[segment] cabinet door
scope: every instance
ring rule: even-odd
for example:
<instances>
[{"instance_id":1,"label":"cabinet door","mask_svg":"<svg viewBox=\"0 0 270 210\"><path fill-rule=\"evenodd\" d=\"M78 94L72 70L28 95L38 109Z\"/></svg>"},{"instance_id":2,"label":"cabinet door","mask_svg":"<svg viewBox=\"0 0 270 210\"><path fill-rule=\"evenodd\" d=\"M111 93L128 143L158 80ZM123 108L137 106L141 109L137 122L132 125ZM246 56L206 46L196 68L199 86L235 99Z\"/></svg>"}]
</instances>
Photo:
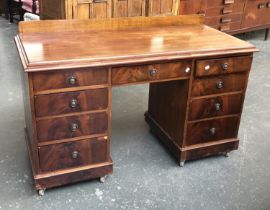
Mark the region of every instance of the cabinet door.
<instances>
[{"instance_id":1,"label":"cabinet door","mask_svg":"<svg viewBox=\"0 0 270 210\"><path fill-rule=\"evenodd\" d=\"M112 0L74 0L73 3L73 18L76 19L96 19L111 18L111 14L112 6L111 4Z\"/></svg>"},{"instance_id":2,"label":"cabinet door","mask_svg":"<svg viewBox=\"0 0 270 210\"><path fill-rule=\"evenodd\" d=\"M207 0L180 0L179 14L183 15L194 14L198 14L205 15L206 12Z\"/></svg>"},{"instance_id":3,"label":"cabinet door","mask_svg":"<svg viewBox=\"0 0 270 210\"><path fill-rule=\"evenodd\" d=\"M141 16L145 16L145 9L146 7L145 0L114 0L114 6L113 17L130 17Z\"/></svg>"},{"instance_id":4,"label":"cabinet door","mask_svg":"<svg viewBox=\"0 0 270 210\"><path fill-rule=\"evenodd\" d=\"M242 27L245 28L253 27L270 24L270 0L248 0L246 4L245 10L244 13L243 23Z\"/></svg>"},{"instance_id":5,"label":"cabinet door","mask_svg":"<svg viewBox=\"0 0 270 210\"><path fill-rule=\"evenodd\" d=\"M150 16L154 16L171 15L177 15L178 13L179 4L179 0L149 0L148 11L148 15Z\"/></svg>"}]
</instances>

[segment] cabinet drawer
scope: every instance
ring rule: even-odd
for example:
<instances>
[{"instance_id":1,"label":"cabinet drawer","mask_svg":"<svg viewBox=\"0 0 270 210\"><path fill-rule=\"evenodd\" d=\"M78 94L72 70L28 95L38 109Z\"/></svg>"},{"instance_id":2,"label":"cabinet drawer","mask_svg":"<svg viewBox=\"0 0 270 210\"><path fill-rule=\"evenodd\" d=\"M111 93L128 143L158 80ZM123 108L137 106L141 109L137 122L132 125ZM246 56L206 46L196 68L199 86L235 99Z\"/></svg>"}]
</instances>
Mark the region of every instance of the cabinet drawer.
<instances>
[{"instance_id":1,"label":"cabinet drawer","mask_svg":"<svg viewBox=\"0 0 270 210\"><path fill-rule=\"evenodd\" d=\"M36 117L42 117L52 115L66 114L71 113L85 111L105 109L108 107L108 88L103 88L101 89L97 89L82 91L71 92L52 94L35 96L35 101Z\"/></svg>"},{"instance_id":2,"label":"cabinet drawer","mask_svg":"<svg viewBox=\"0 0 270 210\"><path fill-rule=\"evenodd\" d=\"M231 5L241 3L243 3L247 0L213 0L215 1L211 0L207 0L207 8L218 7L218 6Z\"/></svg>"},{"instance_id":3,"label":"cabinet drawer","mask_svg":"<svg viewBox=\"0 0 270 210\"><path fill-rule=\"evenodd\" d=\"M35 92L47 90L67 88L96 85L105 84L109 83L108 82L108 69L104 67L99 67L101 68L91 68L79 70L67 70L51 71L34 73L33 76L33 87Z\"/></svg>"},{"instance_id":4,"label":"cabinet drawer","mask_svg":"<svg viewBox=\"0 0 270 210\"><path fill-rule=\"evenodd\" d=\"M243 3L230 5L226 6L222 6L218 7L210 8L206 10L206 15L207 17L223 15L230 14L239 13L243 13L244 9L244 1Z\"/></svg>"},{"instance_id":5,"label":"cabinet drawer","mask_svg":"<svg viewBox=\"0 0 270 210\"><path fill-rule=\"evenodd\" d=\"M241 94L233 94L231 95L220 96L203 99L195 99L191 100L190 104L189 115L189 120L193 120L211 117L218 116L233 114L240 114L241 112L243 100L243 95Z\"/></svg>"},{"instance_id":6,"label":"cabinet drawer","mask_svg":"<svg viewBox=\"0 0 270 210\"><path fill-rule=\"evenodd\" d=\"M42 171L51 171L68 168L81 166L98 163L105 162L107 161L107 141L103 138L94 138L90 139L65 143L45 146L40 147L39 149L40 167Z\"/></svg>"},{"instance_id":7,"label":"cabinet drawer","mask_svg":"<svg viewBox=\"0 0 270 210\"><path fill-rule=\"evenodd\" d=\"M238 22L241 21L242 17L242 14L228 14L230 15L225 15L213 17L207 17L205 20L205 24L209 26L215 26L221 24L226 24L234 22Z\"/></svg>"},{"instance_id":8,"label":"cabinet drawer","mask_svg":"<svg viewBox=\"0 0 270 210\"><path fill-rule=\"evenodd\" d=\"M237 91L244 91L247 83L247 73L243 73L245 74L236 74L222 75L213 77L197 79L194 80L192 86L192 95L193 97L207 95L223 93Z\"/></svg>"},{"instance_id":9,"label":"cabinet drawer","mask_svg":"<svg viewBox=\"0 0 270 210\"><path fill-rule=\"evenodd\" d=\"M188 77L190 76L191 68L191 61L184 61L182 62L168 63L138 66L121 67L112 69L112 84L121 84L132 83L148 81L154 81L170 79L178 78L183 77Z\"/></svg>"},{"instance_id":10,"label":"cabinet drawer","mask_svg":"<svg viewBox=\"0 0 270 210\"><path fill-rule=\"evenodd\" d=\"M203 122L190 123L188 124L186 145L191 145L213 141L221 140L225 139L236 138L237 136L238 129L239 123L239 117L226 117L228 118L224 118L212 120L202 121Z\"/></svg>"},{"instance_id":11,"label":"cabinet drawer","mask_svg":"<svg viewBox=\"0 0 270 210\"><path fill-rule=\"evenodd\" d=\"M222 74L237 72L249 71L251 67L252 61L252 56L242 56L244 57L240 57L224 58L218 59L200 60L196 61L196 76L200 77L201 76L217 75Z\"/></svg>"},{"instance_id":12,"label":"cabinet drawer","mask_svg":"<svg viewBox=\"0 0 270 210\"><path fill-rule=\"evenodd\" d=\"M37 133L39 142L49 141L56 140L71 138L76 137L97 134L103 134L107 132L108 126L108 117L106 112L102 112L98 113L94 113L82 115L78 115L63 117L52 118L39 120L37 122Z\"/></svg>"}]
</instances>

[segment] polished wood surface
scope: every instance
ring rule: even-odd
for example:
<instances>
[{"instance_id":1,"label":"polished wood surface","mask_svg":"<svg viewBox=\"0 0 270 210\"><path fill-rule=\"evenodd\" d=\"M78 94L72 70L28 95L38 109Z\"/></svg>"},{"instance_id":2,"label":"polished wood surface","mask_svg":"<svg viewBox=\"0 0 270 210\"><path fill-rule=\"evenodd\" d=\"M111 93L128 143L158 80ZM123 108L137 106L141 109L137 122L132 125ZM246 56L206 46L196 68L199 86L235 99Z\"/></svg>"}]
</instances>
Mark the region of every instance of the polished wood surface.
<instances>
[{"instance_id":1,"label":"polished wood surface","mask_svg":"<svg viewBox=\"0 0 270 210\"><path fill-rule=\"evenodd\" d=\"M24 70L22 74L24 93L27 144L32 165L36 189L41 190L88 179L102 177L113 172L110 148L112 98L112 87L122 85L150 83L148 110L145 114L145 118L151 130L176 158L179 164L183 166L184 161L229 152L238 148L239 140L237 136L252 59L252 54L257 50L254 46L201 24L201 17L192 16L176 17L128 18L123 19L86 21L87 20L59 21L41 21L20 24L20 34L15 39Z\"/></svg>"},{"instance_id":2,"label":"polished wood surface","mask_svg":"<svg viewBox=\"0 0 270 210\"><path fill-rule=\"evenodd\" d=\"M22 43L22 47L26 56L24 60L26 71L34 71L64 67L88 66L117 65L125 63L135 63L149 61L155 61L165 59L170 59L191 58L208 55L216 55L221 52L224 54L228 54L246 52L253 52L255 49L253 45L219 32L204 25L186 25L172 26L177 19L181 20L181 16L172 18L172 23L168 22L166 28L164 23L162 23L163 27L148 27L143 30L134 28L120 30L91 30L91 32L70 32L72 31L57 33L58 32L42 33L32 33L22 32L18 38L18 42ZM147 18L140 18L136 24L141 20L141 26ZM29 23L21 23L20 28L29 25ZM81 44L83 40L83 45L90 46L82 49ZM161 18L152 17L153 21L157 21ZM73 24L73 21L68 22L64 21L67 24ZM62 21L53 21L60 24ZM119 32L122 36L119 40ZM37 22L32 25L41 24ZM98 21L88 21L92 23ZM96 43L103 43L102 45Z\"/></svg>"}]
</instances>

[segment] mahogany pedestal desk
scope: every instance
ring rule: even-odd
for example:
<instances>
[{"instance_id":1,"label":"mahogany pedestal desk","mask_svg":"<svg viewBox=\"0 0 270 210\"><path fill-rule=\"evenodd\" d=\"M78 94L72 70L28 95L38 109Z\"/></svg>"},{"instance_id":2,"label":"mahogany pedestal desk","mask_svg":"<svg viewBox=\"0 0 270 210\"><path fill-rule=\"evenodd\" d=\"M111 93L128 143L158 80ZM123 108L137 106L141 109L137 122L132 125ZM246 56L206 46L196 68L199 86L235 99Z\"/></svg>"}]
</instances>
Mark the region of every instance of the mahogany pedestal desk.
<instances>
[{"instance_id":1,"label":"mahogany pedestal desk","mask_svg":"<svg viewBox=\"0 0 270 210\"><path fill-rule=\"evenodd\" d=\"M112 87L122 85L150 83L148 111L144 115L152 131L176 158L181 167L186 160L201 158L207 156L227 153L238 148L239 141L237 136L253 52L258 51L253 45L201 24L203 20L200 16L175 16L173 17L131 18L103 20L71 20L20 22L19 27L19 34L15 39L24 70L22 76L23 80L26 124L25 134L33 171L36 188L42 196L45 189L83 180L100 177L103 182L106 175L112 173L113 165L110 155L111 109Z\"/></svg>"}]
</instances>

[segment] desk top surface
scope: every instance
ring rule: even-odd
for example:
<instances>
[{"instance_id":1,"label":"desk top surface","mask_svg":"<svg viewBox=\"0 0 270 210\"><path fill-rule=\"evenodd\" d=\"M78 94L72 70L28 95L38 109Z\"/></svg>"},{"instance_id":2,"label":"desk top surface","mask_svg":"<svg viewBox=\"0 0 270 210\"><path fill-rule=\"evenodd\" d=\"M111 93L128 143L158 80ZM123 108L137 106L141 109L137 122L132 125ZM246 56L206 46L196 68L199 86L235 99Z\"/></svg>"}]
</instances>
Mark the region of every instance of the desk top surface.
<instances>
[{"instance_id":1,"label":"desk top surface","mask_svg":"<svg viewBox=\"0 0 270 210\"><path fill-rule=\"evenodd\" d=\"M70 68L88 66L117 65L132 63L140 63L150 61L193 58L198 57L221 55L239 53L245 53L257 51L255 47L251 44L211 28L204 25L199 24L197 25L188 25L140 28L111 30L73 31L33 33L23 33L16 37L17 46L20 45L19 53L25 57L24 65L25 71L37 71L47 69Z\"/></svg>"}]
</instances>

